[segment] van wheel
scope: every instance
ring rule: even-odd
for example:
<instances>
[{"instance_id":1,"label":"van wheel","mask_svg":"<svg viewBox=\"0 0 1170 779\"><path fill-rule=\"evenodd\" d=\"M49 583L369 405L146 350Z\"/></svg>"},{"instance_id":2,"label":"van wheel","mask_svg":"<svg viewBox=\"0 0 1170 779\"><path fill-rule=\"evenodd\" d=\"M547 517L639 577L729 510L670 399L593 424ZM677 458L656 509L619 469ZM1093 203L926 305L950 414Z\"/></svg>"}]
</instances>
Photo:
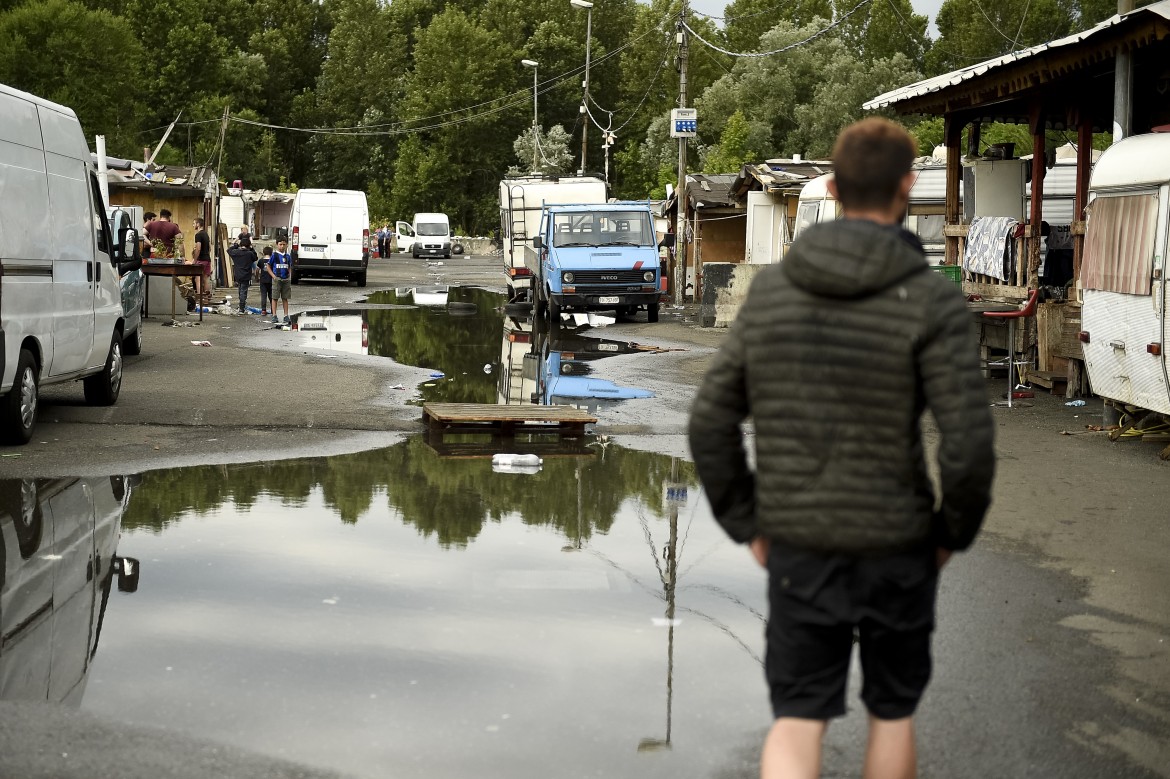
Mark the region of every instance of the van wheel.
<instances>
[{"instance_id":1,"label":"van wheel","mask_svg":"<svg viewBox=\"0 0 1170 779\"><path fill-rule=\"evenodd\" d=\"M295 273L290 274L290 280L291 284L296 285L300 284L300 278L299 274Z\"/></svg>"},{"instance_id":2,"label":"van wheel","mask_svg":"<svg viewBox=\"0 0 1170 779\"><path fill-rule=\"evenodd\" d=\"M0 438L4 443L21 445L27 443L31 438L36 423L38 407L38 380L36 363L31 350L21 349L13 384L9 393L0 400Z\"/></svg>"},{"instance_id":3,"label":"van wheel","mask_svg":"<svg viewBox=\"0 0 1170 779\"><path fill-rule=\"evenodd\" d=\"M144 339L143 334L143 329L141 323L124 341L123 348L126 355L138 355L141 353Z\"/></svg>"},{"instance_id":4,"label":"van wheel","mask_svg":"<svg viewBox=\"0 0 1170 779\"><path fill-rule=\"evenodd\" d=\"M363 272L355 276L355 280L358 286L363 288L367 286L367 272Z\"/></svg>"},{"instance_id":5,"label":"van wheel","mask_svg":"<svg viewBox=\"0 0 1170 779\"><path fill-rule=\"evenodd\" d=\"M112 405L116 403L120 392L123 362L120 333L115 332L103 371L83 379L84 394L86 401L91 405Z\"/></svg>"},{"instance_id":6,"label":"van wheel","mask_svg":"<svg viewBox=\"0 0 1170 779\"><path fill-rule=\"evenodd\" d=\"M650 323L657 323L659 319L660 304L656 302L648 305L647 308L647 321Z\"/></svg>"}]
</instances>

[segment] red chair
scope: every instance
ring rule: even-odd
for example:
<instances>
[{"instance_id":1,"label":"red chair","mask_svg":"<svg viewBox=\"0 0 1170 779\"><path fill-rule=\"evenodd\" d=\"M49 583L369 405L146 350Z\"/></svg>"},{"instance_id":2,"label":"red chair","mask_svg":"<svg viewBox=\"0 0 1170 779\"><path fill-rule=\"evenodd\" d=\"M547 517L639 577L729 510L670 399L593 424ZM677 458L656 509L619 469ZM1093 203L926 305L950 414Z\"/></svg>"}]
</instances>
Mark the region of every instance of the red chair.
<instances>
[{"instance_id":1,"label":"red chair","mask_svg":"<svg viewBox=\"0 0 1170 779\"><path fill-rule=\"evenodd\" d=\"M982 314L985 318L994 319L1006 319L1008 324L1007 345L1007 355L1005 359L1007 365L1008 387L1006 404L998 403L994 405L1005 405L1010 408L1014 407L1013 400L1015 386L1014 373L1019 366L1031 364L1029 361L1015 359L1015 324L1017 320L1035 316L1039 295L1039 289L1032 289L1025 303L1017 309L1005 311L987 311ZM1025 407L1031 404L1020 404Z\"/></svg>"}]
</instances>

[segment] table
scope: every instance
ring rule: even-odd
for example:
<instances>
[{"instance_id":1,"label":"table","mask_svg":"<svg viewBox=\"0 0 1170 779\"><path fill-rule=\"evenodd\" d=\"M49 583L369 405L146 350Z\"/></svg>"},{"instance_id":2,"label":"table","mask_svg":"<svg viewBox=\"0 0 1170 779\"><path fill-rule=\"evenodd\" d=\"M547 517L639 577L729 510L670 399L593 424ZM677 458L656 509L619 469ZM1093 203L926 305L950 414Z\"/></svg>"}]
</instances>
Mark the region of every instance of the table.
<instances>
[{"instance_id":1,"label":"table","mask_svg":"<svg viewBox=\"0 0 1170 779\"><path fill-rule=\"evenodd\" d=\"M149 276L154 275L174 278L188 277L192 279L192 285L195 286L195 279L202 276L203 266L198 263L184 263L180 261L166 260L153 260L148 263L144 262L141 268L143 274ZM171 290L171 313L172 321L175 320L175 292L173 284ZM203 318L202 301L200 300L197 305L200 323Z\"/></svg>"}]
</instances>

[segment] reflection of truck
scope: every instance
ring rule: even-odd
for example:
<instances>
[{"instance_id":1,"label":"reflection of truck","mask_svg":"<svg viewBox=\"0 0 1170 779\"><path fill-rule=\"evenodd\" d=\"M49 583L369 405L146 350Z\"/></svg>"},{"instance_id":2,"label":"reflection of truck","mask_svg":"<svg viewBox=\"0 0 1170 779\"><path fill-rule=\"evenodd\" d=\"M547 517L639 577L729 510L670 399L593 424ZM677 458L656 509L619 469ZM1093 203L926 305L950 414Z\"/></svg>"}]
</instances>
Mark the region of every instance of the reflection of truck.
<instances>
[{"instance_id":1,"label":"reflection of truck","mask_svg":"<svg viewBox=\"0 0 1170 779\"><path fill-rule=\"evenodd\" d=\"M611 355L634 352L634 348L628 343L580 336L555 326L550 328L539 316L533 320L506 320L504 325L498 382L498 403L502 405L569 405L595 412L603 402L652 397L653 393L648 390L621 386L595 375L594 361Z\"/></svg>"},{"instance_id":2,"label":"reflection of truck","mask_svg":"<svg viewBox=\"0 0 1170 779\"><path fill-rule=\"evenodd\" d=\"M645 307L649 323L658 321L659 311L661 268L652 214L647 203L616 203L546 206L542 213L539 234L534 238L532 247L523 247L524 260L532 279L531 297L539 315L545 308L555 323L563 310L614 310L620 315L628 316Z\"/></svg>"},{"instance_id":3,"label":"reflection of truck","mask_svg":"<svg viewBox=\"0 0 1170 779\"><path fill-rule=\"evenodd\" d=\"M548 179L539 176L500 181L501 245L509 298L515 300L519 294L527 296L531 279L530 271L524 262L523 247L532 247L532 241L539 232L543 210L546 205L605 203L607 198L605 182L595 177Z\"/></svg>"},{"instance_id":4,"label":"reflection of truck","mask_svg":"<svg viewBox=\"0 0 1170 779\"><path fill-rule=\"evenodd\" d=\"M1167 352L1170 341L1170 295L1167 290L1170 208L1170 134L1153 134L1128 137L1105 150L1095 165L1090 182L1090 198L1080 279L1083 290L1081 334L1086 367L1093 392L1109 401L1132 405L1163 414L1170 414L1170 381L1168 375Z\"/></svg>"},{"instance_id":5,"label":"reflection of truck","mask_svg":"<svg viewBox=\"0 0 1170 779\"><path fill-rule=\"evenodd\" d=\"M99 638L114 577L118 575L118 590L133 592L137 587L138 561L115 556L123 513L131 492L128 478L119 476L90 479L0 479L0 636L0 698L79 705Z\"/></svg>"}]
</instances>

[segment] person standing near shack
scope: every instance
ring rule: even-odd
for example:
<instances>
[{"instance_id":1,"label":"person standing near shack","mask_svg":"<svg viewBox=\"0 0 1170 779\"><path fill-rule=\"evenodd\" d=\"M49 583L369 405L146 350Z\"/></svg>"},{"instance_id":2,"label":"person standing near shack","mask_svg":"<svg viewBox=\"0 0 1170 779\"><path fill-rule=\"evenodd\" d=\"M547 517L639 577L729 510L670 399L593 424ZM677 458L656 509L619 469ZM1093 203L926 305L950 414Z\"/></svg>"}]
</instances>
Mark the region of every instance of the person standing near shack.
<instances>
[{"instance_id":1,"label":"person standing near shack","mask_svg":"<svg viewBox=\"0 0 1170 779\"><path fill-rule=\"evenodd\" d=\"M912 717L932 672L931 643L939 572L953 552L971 545L989 505L995 463L993 424L980 371L973 323L960 290L927 267L920 242L900 226L907 206L917 145L905 129L875 117L845 128L833 150L834 180L828 185L845 212L841 220L812 226L791 248L783 261L758 274L699 391L690 416L689 437L697 471L717 519L733 540L749 545L755 560L769 572L766 673L775 720L763 747L762 777L816 777L820 774L822 741L830 719L844 715L847 674L856 635L863 678L861 696L870 716L864 775L868 779L908 779L917 775L917 755ZM936 420L941 491L937 504L928 474L920 425L927 408ZM750 470L740 425L749 415L755 423L755 471Z\"/></svg>"},{"instance_id":2,"label":"person standing near shack","mask_svg":"<svg viewBox=\"0 0 1170 779\"><path fill-rule=\"evenodd\" d=\"M257 276L259 285L261 301L260 300L261 316L269 316L272 297L272 288L273 276L267 271L273 251L271 247L265 246L258 262L258 271Z\"/></svg>"},{"instance_id":3,"label":"person standing near shack","mask_svg":"<svg viewBox=\"0 0 1170 779\"><path fill-rule=\"evenodd\" d=\"M291 293L291 258L285 252L286 241L281 237L277 242L277 247L267 265L267 271L273 279L272 302L273 323L280 323L280 319L276 311L276 303L278 299L283 303L284 317L283 324L290 324L288 304Z\"/></svg>"},{"instance_id":4,"label":"person standing near shack","mask_svg":"<svg viewBox=\"0 0 1170 779\"><path fill-rule=\"evenodd\" d=\"M193 242L191 257L192 261L201 266L201 273L198 280L197 291L200 304L207 301L208 297L206 294L211 276L211 243L209 235L205 228L205 221L201 218L195 218L192 223L196 231ZM189 299L188 311L194 310L195 300Z\"/></svg>"},{"instance_id":5,"label":"person standing near shack","mask_svg":"<svg viewBox=\"0 0 1170 779\"><path fill-rule=\"evenodd\" d=\"M229 256L232 260L234 274L239 294L239 303L238 314L247 314L247 298L253 270L257 262L257 255L251 244L250 235L242 233L235 244L228 251Z\"/></svg>"}]
</instances>

